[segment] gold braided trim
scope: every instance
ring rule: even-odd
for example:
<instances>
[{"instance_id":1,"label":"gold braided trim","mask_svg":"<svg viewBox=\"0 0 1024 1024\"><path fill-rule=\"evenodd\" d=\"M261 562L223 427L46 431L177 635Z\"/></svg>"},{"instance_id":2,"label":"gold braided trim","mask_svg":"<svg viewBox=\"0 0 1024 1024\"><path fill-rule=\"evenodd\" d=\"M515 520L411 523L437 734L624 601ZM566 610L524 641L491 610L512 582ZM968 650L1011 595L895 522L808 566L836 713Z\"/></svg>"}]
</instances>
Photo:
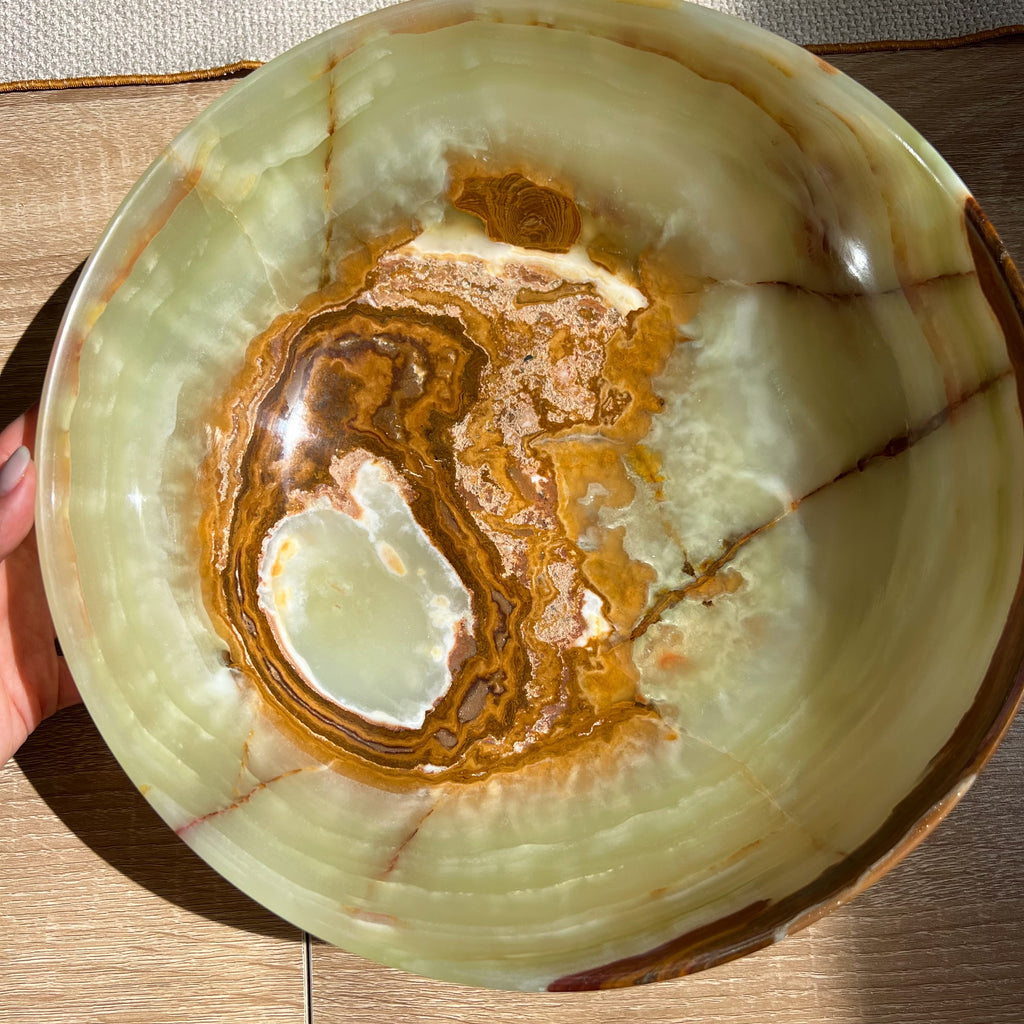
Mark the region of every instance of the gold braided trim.
<instances>
[{"instance_id":1,"label":"gold braided trim","mask_svg":"<svg viewBox=\"0 0 1024 1024\"><path fill-rule=\"evenodd\" d=\"M241 77L262 66L262 62L244 60L213 68L152 75L121 75L76 77L61 79L31 79L0 83L0 94L5 93L133 85L159 85ZM884 40L844 43L807 44L804 48L817 55L824 56L830 55L950 49L1024 34L1024 25L1013 24L959 36L935 39Z\"/></svg>"},{"instance_id":2,"label":"gold braided trim","mask_svg":"<svg viewBox=\"0 0 1024 1024\"><path fill-rule=\"evenodd\" d=\"M238 61L233 63L213 68L153 75L121 75L78 77L59 79L33 79L8 82L0 82L0 93L37 91L42 90L60 90L107 86L174 84L216 79L224 79L243 76L261 66L263 62L253 61Z\"/></svg>"}]
</instances>

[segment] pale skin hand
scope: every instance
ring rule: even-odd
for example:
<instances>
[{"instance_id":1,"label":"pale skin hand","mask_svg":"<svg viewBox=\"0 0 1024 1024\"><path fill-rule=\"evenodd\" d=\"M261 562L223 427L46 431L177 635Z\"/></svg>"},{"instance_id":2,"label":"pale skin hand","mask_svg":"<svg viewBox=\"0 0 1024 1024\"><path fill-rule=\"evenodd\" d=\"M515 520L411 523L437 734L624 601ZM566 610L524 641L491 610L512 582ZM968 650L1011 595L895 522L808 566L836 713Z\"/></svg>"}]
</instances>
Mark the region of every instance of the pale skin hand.
<instances>
[{"instance_id":1,"label":"pale skin hand","mask_svg":"<svg viewBox=\"0 0 1024 1024\"><path fill-rule=\"evenodd\" d=\"M34 529L35 467L18 448L33 449L37 413L34 409L11 424L0 433L0 535L0 766L4 765L42 720L60 709L81 701L68 669L55 644L55 632L44 592Z\"/></svg>"}]
</instances>

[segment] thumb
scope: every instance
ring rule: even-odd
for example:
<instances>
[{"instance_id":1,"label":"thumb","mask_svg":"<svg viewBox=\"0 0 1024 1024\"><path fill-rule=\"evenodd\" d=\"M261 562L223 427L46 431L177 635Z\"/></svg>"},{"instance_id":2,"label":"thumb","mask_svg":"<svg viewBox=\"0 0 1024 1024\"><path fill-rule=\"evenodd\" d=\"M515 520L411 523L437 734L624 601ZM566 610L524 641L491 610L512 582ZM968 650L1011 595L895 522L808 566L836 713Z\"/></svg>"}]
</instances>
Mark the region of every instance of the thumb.
<instances>
[{"instance_id":1,"label":"thumb","mask_svg":"<svg viewBox=\"0 0 1024 1024\"><path fill-rule=\"evenodd\" d=\"M10 441L4 446L3 441L13 436L17 439L19 422L15 421L0 437L0 458L4 458L0 471L0 561L6 558L21 544L32 529L36 483L35 470L28 447L22 444L12 449Z\"/></svg>"}]
</instances>

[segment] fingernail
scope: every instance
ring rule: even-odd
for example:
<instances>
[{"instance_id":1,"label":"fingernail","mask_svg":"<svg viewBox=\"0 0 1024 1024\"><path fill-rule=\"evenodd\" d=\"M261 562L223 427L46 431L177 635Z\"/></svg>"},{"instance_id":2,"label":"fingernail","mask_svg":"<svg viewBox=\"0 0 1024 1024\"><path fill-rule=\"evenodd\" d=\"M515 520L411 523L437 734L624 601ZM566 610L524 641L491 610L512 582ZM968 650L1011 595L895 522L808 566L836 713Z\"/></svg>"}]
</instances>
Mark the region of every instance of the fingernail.
<instances>
[{"instance_id":1,"label":"fingernail","mask_svg":"<svg viewBox=\"0 0 1024 1024\"><path fill-rule=\"evenodd\" d=\"M24 476L30 461L30 452L24 445L15 450L0 469L0 498L5 497L13 492Z\"/></svg>"}]
</instances>

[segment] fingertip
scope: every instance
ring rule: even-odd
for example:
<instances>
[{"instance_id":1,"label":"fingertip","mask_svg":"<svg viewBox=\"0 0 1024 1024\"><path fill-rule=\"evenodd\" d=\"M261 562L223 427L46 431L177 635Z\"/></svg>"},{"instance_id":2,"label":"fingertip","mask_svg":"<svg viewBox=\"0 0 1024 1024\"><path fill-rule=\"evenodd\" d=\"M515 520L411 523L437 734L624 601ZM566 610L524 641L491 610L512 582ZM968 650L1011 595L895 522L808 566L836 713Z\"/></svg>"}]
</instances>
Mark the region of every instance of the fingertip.
<instances>
[{"instance_id":1,"label":"fingertip","mask_svg":"<svg viewBox=\"0 0 1024 1024\"><path fill-rule=\"evenodd\" d=\"M4 498L13 493L22 482L25 477L31 461L31 456L27 446L21 445L9 456L0 469L0 499Z\"/></svg>"},{"instance_id":2,"label":"fingertip","mask_svg":"<svg viewBox=\"0 0 1024 1024\"><path fill-rule=\"evenodd\" d=\"M32 529L34 516L35 482L35 469L27 447L19 445L0 468L0 560L4 559L22 543Z\"/></svg>"}]
</instances>

